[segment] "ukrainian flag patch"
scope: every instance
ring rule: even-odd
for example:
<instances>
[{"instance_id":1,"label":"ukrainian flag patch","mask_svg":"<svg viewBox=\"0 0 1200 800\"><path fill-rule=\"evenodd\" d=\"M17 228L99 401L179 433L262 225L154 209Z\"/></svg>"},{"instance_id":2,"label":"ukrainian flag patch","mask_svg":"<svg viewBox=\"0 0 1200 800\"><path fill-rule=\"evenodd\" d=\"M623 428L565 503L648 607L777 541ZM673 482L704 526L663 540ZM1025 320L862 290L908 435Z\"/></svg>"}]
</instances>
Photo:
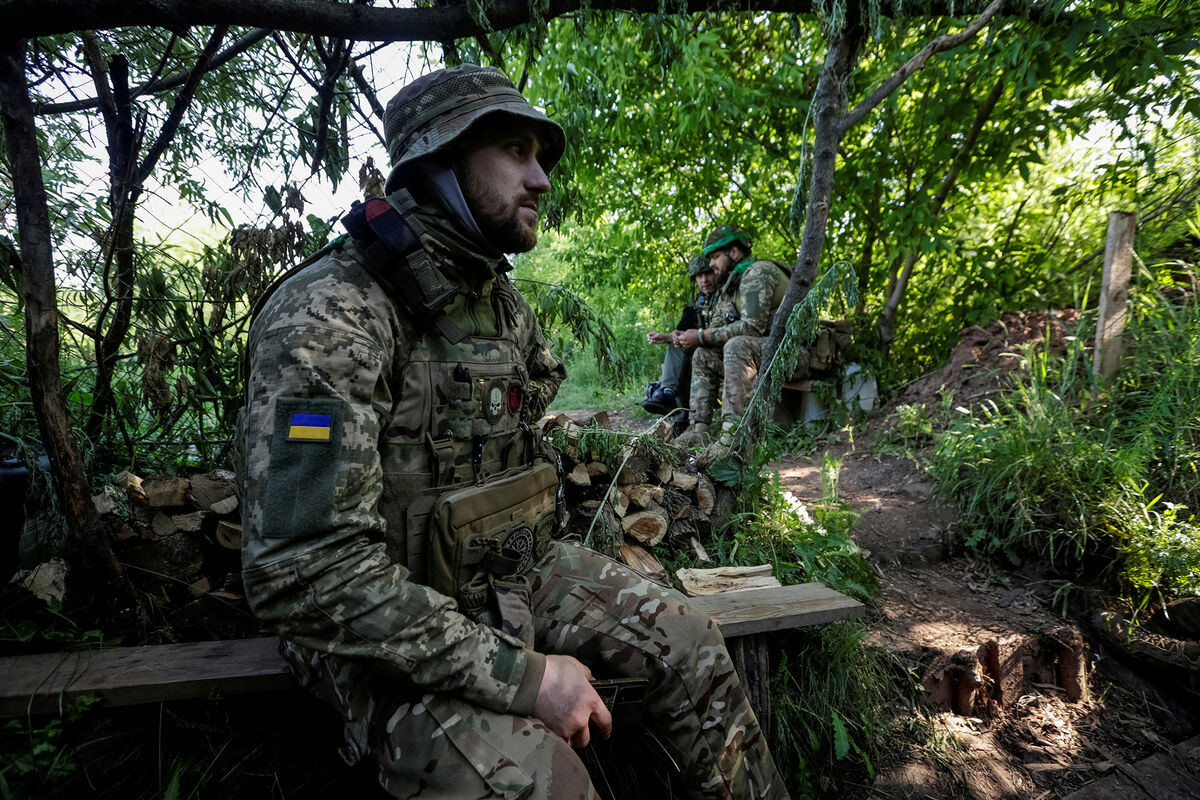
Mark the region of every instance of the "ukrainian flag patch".
<instances>
[{"instance_id":1,"label":"ukrainian flag patch","mask_svg":"<svg viewBox=\"0 0 1200 800\"><path fill-rule=\"evenodd\" d=\"M290 418L287 441L330 441L332 430L332 416L328 414L292 413Z\"/></svg>"}]
</instances>

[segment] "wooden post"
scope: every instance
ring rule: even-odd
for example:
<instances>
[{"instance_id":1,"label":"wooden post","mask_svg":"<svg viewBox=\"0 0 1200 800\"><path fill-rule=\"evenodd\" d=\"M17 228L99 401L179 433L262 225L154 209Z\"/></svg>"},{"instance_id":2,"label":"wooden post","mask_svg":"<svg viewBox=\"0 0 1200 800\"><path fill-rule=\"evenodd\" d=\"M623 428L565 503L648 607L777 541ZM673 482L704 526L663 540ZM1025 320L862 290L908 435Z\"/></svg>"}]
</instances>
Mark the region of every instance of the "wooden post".
<instances>
[{"instance_id":1,"label":"wooden post","mask_svg":"<svg viewBox=\"0 0 1200 800\"><path fill-rule=\"evenodd\" d=\"M1106 242L1094 353L1093 374L1098 383L1108 383L1114 376L1121 357L1122 337L1126 316L1126 303L1130 284L1133 242L1136 228L1136 213L1113 210L1110 215Z\"/></svg>"}]
</instances>

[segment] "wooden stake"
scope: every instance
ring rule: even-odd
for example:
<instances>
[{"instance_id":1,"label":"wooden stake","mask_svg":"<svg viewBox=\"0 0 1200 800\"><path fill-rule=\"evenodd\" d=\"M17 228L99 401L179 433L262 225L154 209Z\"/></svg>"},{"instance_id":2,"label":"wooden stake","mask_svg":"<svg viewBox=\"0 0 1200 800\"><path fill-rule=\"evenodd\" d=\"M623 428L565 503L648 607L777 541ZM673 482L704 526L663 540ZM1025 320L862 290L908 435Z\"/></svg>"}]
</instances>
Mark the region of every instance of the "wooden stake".
<instances>
[{"instance_id":1,"label":"wooden stake","mask_svg":"<svg viewBox=\"0 0 1200 800\"><path fill-rule=\"evenodd\" d=\"M1132 212L1112 211L1110 215L1106 242L1094 353L1093 374L1100 383L1109 383L1116 373L1122 353L1122 337L1126 316L1126 305L1130 283L1133 245L1136 228L1136 214Z\"/></svg>"}]
</instances>

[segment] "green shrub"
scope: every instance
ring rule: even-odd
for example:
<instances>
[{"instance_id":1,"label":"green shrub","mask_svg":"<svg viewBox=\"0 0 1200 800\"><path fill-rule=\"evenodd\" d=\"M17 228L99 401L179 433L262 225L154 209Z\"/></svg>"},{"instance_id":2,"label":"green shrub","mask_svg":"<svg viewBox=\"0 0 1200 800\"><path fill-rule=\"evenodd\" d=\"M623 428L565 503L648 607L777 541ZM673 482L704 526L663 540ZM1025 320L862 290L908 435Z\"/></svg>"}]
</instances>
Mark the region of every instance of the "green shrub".
<instances>
[{"instance_id":1,"label":"green shrub","mask_svg":"<svg viewBox=\"0 0 1200 800\"><path fill-rule=\"evenodd\" d=\"M1180 306L1166 302L1156 288L1158 276L1143 273L1151 288L1135 295L1126 336L1129 345L1116 382L1104 392L1087 382L1086 331L1078 331L1066 357L1052 357L1032 351L1024 353L1024 377L1015 390L975 415L952 424L938 439L933 469L943 491L960 503L967 545L1018 559L1028 552L1063 566L1085 564L1122 591L1145 595L1150 592L1194 593L1200 585L1200 543L1194 513L1200 498L1200 308L1194 300Z\"/></svg>"}]
</instances>

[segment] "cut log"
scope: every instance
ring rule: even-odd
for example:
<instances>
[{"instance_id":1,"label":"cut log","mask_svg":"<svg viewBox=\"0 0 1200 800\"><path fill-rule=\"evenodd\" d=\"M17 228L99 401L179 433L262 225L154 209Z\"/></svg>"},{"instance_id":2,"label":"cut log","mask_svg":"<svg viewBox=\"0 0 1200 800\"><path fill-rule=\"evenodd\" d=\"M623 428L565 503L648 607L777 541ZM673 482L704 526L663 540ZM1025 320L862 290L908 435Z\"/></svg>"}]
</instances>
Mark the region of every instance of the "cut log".
<instances>
[{"instance_id":1,"label":"cut log","mask_svg":"<svg viewBox=\"0 0 1200 800\"><path fill-rule=\"evenodd\" d=\"M171 516L161 511L154 514L151 526L155 538L164 538L172 535L176 533L178 528Z\"/></svg>"},{"instance_id":2,"label":"cut log","mask_svg":"<svg viewBox=\"0 0 1200 800\"><path fill-rule=\"evenodd\" d=\"M139 503L146 503L146 497L143 488L143 482L141 478L132 472L125 471L116 475L113 479L113 484Z\"/></svg>"},{"instance_id":3,"label":"cut log","mask_svg":"<svg viewBox=\"0 0 1200 800\"><path fill-rule=\"evenodd\" d=\"M237 509L239 502L237 496L235 495L213 503L210 510L214 513L221 515L229 514Z\"/></svg>"},{"instance_id":4,"label":"cut log","mask_svg":"<svg viewBox=\"0 0 1200 800\"><path fill-rule=\"evenodd\" d=\"M715 489L710 479L702 473L697 476L697 483L695 489L697 500L697 505L700 511L707 516L711 515L715 506L716 498L716 494Z\"/></svg>"},{"instance_id":5,"label":"cut log","mask_svg":"<svg viewBox=\"0 0 1200 800\"><path fill-rule=\"evenodd\" d=\"M664 487L663 495L660 502L672 520L682 518L691 519L694 506L691 497L676 489Z\"/></svg>"},{"instance_id":6,"label":"cut log","mask_svg":"<svg viewBox=\"0 0 1200 800\"><path fill-rule=\"evenodd\" d=\"M597 461L591 461L586 463L586 469L589 476L593 478L598 477L608 477L612 475L611 470L606 463Z\"/></svg>"},{"instance_id":7,"label":"cut log","mask_svg":"<svg viewBox=\"0 0 1200 800\"><path fill-rule=\"evenodd\" d=\"M185 479L171 476L155 476L143 481L143 490L148 505L154 508L175 507L185 505L190 482Z\"/></svg>"},{"instance_id":8,"label":"cut log","mask_svg":"<svg viewBox=\"0 0 1200 800\"><path fill-rule=\"evenodd\" d=\"M211 588L211 582L207 576L202 576L189 584L188 589L189 593L194 597L199 597L209 592Z\"/></svg>"},{"instance_id":9,"label":"cut log","mask_svg":"<svg viewBox=\"0 0 1200 800\"><path fill-rule=\"evenodd\" d=\"M711 558L698 537L693 536L688 539L688 544L692 554L696 561L702 563L706 563L711 562Z\"/></svg>"},{"instance_id":10,"label":"cut log","mask_svg":"<svg viewBox=\"0 0 1200 800\"><path fill-rule=\"evenodd\" d=\"M197 511L185 514L172 515L171 519L177 530L188 532L195 532L201 529L205 515L204 511Z\"/></svg>"},{"instance_id":11,"label":"cut log","mask_svg":"<svg viewBox=\"0 0 1200 800\"><path fill-rule=\"evenodd\" d=\"M115 476L113 480L113 484L122 490L139 494L143 494L143 482L141 478L133 473L128 471L123 471Z\"/></svg>"},{"instance_id":12,"label":"cut log","mask_svg":"<svg viewBox=\"0 0 1200 800\"><path fill-rule=\"evenodd\" d=\"M217 523L215 534L216 541L223 547L232 550L241 550L242 526L240 522L227 520L223 520Z\"/></svg>"},{"instance_id":13,"label":"cut log","mask_svg":"<svg viewBox=\"0 0 1200 800\"><path fill-rule=\"evenodd\" d=\"M778 579L774 577L772 565L757 565L755 566L730 566L702 569L680 569L675 573L688 596L702 596L720 593L780 586Z\"/></svg>"},{"instance_id":14,"label":"cut log","mask_svg":"<svg viewBox=\"0 0 1200 800\"><path fill-rule=\"evenodd\" d=\"M660 442L668 442L675 437L674 427L666 418L660 418L655 423L649 432L652 437Z\"/></svg>"},{"instance_id":15,"label":"cut log","mask_svg":"<svg viewBox=\"0 0 1200 800\"><path fill-rule=\"evenodd\" d=\"M680 470L675 470L670 479L671 485L684 491L691 491L697 486L697 475Z\"/></svg>"},{"instance_id":16,"label":"cut log","mask_svg":"<svg viewBox=\"0 0 1200 800\"><path fill-rule=\"evenodd\" d=\"M579 488L587 488L591 486L591 478L586 467L582 464L576 464L566 476L568 483Z\"/></svg>"},{"instance_id":17,"label":"cut log","mask_svg":"<svg viewBox=\"0 0 1200 800\"><path fill-rule=\"evenodd\" d=\"M663 487L645 483L619 487L619 491L627 497L631 505L645 509L658 506L663 502L664 492Z\"/></svg>"},{"instance_id":18,"label":"cut log","mask_svg":"<svg viewBox=\"0 0 1200 800\"><path fill-rule=\"evenodd\" d=\"M621 460L622 466L618 475L618 483L624 485L631 485L644 483L648 481L649 475L657 472L657 464L642 447L634 445L623 448L621 454Z\"/></svg>"},{"instance_id":19,"label":"cut log","mask_svg":"<svg viewBox=\"0 0 1200 800\"><path fill-rule=\"evenodd\" d=\"M637 543L626 540L620 545L620 559L629 566L642 573L653 581L664 586L669 586L668 577L662 564L648 551Z\"/></svg>"},{"instance_id":20,"label":"cut log","mask_svg":"<svg viewBox=\"0 0 1200 800\"><path fill-rule=\"evenodd\" d=\"M112 513L115 509L115 504L113 499L106 493L102 493L93 496L92 501L97 513L101 516Z\"/></svg>"},{"instance_id":21,"label":"cut log","mask_svg":"<svg viewBox=\"0 0 1200 800\"><path fill-rule=\"evenodd\" d=\"M624 518L628 511L630 503L629 497L622 489L622 487L618 487L609 493L609 501L614 511L619 518Z\"/></svg>"},{"instance_id":22,"label":"cut log","mask_svg":"<svg viewBox=\"0 0 1200 800\"><path fill-rule=\"evenodd\" d=\"M668 535L673 542L689 542L694 539L698 539L698 533L696 525L689 516L682 516L670 521L668 529Z\"/></svg>"},{"instance_id":23,"label":"cut log","mask_svg":"<svg viewBox=\"0 0 1200 800\"><path fill-rule=\"evenodd\" d=\"M652 546L658 544L665 536L668 526L668 521L665 514L661 510L657 511L646 510L627 514L621 521L624 532L632 538L645 545Z\"/></svg>"},{"instance_id":24,"label":"cut log","mask_svg":"<svg viewBox=\"0 0 1200 800\"><path fill-rule=\"evenodd\" d=\"M212 472L193 476L191 480L191 495L196 504L200 509L217 513L228 513L236 507L236 490L234 474L226 470L217 470ZM231 498L235 499L233 507L225 511L219 511L213 506Z\"/></svg>"}]
</instances>

